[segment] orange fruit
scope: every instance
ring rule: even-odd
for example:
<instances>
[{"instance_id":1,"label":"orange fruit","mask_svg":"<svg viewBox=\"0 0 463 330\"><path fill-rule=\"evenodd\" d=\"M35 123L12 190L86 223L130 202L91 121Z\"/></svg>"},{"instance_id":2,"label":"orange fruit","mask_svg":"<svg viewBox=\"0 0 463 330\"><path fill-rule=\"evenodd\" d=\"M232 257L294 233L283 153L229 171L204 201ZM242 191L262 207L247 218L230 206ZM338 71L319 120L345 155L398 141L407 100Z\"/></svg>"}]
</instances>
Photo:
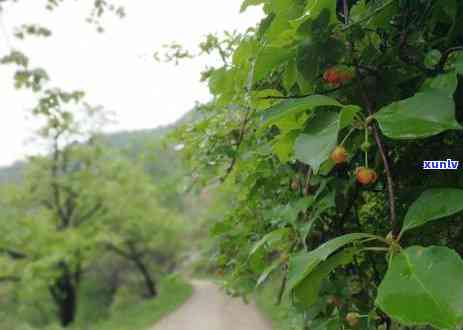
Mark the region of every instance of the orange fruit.
<instances>
[{"instance_id":1,"label":"orange fruit","mask_svg":"<svg viewBox=\"0 0 463 330\"><path fill-rule=\"evenodd\" d=\"M355 312L351 312L347 314L346 318L345 318L347 322L351 327L356 327L359 322L359 320L360 314L359 314Z\"/></svg>"},{"instance_id":2,"label":"orange fruit","mask_svg":"<svg viewBox=\"0 0 463 330\"><path fill-rule=\"evenodd\" d=\"M323 76L323 79L329 84L336 87L340 86L341 84L345 82L353 79L353 73L346 69L345 69L333 67L326 70Z\"/></svg>"},{"instance_id":3,"label":"orange fruit","mask_svg":"<svg viewBox=\"0 0 463 330\"><path fill-rule=\"evenodd\" d=\"M337 164L343 163L347 161L348 155L348 154L345 148L341 146L337 146L333 151L331 154L331 159Z\"/></svg>"},{"instance_id":4,"label":"orange fruit","mask_svg":"<svg viewBox=\"0 0 463 330\"><path fill-rule=\"evenodd\" d=\"M356 177L358 182L364 185L368 185L368 184L376 182L377 178L378 177L376 172L372 169L364 167L358 167L356 170Z\"/></svg>"}]
</instances>

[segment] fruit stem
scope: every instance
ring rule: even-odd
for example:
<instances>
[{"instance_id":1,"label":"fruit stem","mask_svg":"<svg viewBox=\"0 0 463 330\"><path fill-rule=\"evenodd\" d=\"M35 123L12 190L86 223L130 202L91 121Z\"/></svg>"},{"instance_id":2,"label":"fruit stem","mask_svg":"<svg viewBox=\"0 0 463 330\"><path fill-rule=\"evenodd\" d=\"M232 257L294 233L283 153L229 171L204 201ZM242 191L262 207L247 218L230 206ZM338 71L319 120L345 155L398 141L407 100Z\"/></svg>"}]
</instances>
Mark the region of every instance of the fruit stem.
<instances>
[{"instance_id":1,"label":"fruit stem","mask_svg":"<svg viewBox=\"0 0 463 330\"><path fill-rule=\"evenodd\" d=\"M355 128L351 128L344 138L343 139L340 144L340 146L344 146L345 143L352 133L354 132Z\"/></svg>"},{"instance_id":2,"label":"fruit stem","mask_svg":"<svg viewBox=\"0 0 463 330\"><path fill-rule=\"evenodd\" d=\"M366 149L364 150L365 156L365 167L368 168L368 149ZM369 144L368 143L368 127L365 127L365 145Z\"/></svg>"}]
</instances>

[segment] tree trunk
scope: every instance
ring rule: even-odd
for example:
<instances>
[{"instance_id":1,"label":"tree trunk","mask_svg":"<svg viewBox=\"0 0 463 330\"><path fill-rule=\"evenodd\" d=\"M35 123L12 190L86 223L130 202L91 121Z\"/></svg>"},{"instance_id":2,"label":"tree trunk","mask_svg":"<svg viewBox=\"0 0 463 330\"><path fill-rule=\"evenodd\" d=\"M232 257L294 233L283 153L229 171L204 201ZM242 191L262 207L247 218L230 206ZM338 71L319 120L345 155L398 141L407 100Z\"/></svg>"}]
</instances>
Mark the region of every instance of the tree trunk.
<instances>
[{"instance_id":1,"label":"tree trunk","mask_svg":"<svg viewBox=\"0 0 463 330\"><path fill-rule=\"evenodd\" d=\"M77 285L74 283L72 274L68 273L67 267L62 267L67 269L63 273L50 288L51 294L58 309L58 317L62 326L62 327L66 327L73 323L75 319L77 310Z\"/></svg>"},{"instance_id":2,"label":"tree trunk","mask_svg":"<svg viewBox=\"0 0 463 330\"><path fill-rule=\"evenodd\" d=\"M146 266L144 265L143 261L138 258L134 258L134 262L139 270L143 276L145 283L147 291L147 297L149 298L153 298L157 296L158 294L155 282Z\"/></svg>"}]
</instances>

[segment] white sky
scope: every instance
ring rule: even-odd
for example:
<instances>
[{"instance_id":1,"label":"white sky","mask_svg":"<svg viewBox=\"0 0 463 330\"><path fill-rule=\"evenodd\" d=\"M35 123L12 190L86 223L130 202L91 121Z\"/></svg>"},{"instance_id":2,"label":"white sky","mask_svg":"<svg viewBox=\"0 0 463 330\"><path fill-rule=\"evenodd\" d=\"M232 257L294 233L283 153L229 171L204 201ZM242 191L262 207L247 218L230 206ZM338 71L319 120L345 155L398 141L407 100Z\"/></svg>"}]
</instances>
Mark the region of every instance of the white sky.
<instances>
[{"instance_id":1,"label":"white sky","mask_svg":"<svg viewBox=\"0 0 463 330\"><path fill-rule=\"evenodd\" d=\"M8 53L10 46L24 51L32 60L32 65L44 67L53 79L51 85L68 90L78 89L86 91L89 103L101 105L115 112L118 124L110 128L111 131L150 128L171 123L193 107L196 101L205 101L210 98L206 84L199 83L199 73L210 59L200 59L184 62L179 66L156 63L151 55L164 44L176 41L193 50L207 33L235 29L242 31L258 22L261 16L259 8L252 8L243 14L238 14L242 0L171 0L167 1L149 0L122 0L116 3L124 5L128 16L121 20L107 16L104 22L105 34L97 34L94 27L86 23L89 0L67 1L56 11L50 12L44 9L44 0L24 0L17 3L4 6L3 21L10 37L7 41L0 25L0 56ZM30 140L36 128L27 111L34 103L29 92L18 92L13 88L11 70L0 65L0 167L39 150ZM52 38L26 41L19 41L12 37L13 28L24 23L38 23L52 29Z\"/></svg>"}]
</instances>

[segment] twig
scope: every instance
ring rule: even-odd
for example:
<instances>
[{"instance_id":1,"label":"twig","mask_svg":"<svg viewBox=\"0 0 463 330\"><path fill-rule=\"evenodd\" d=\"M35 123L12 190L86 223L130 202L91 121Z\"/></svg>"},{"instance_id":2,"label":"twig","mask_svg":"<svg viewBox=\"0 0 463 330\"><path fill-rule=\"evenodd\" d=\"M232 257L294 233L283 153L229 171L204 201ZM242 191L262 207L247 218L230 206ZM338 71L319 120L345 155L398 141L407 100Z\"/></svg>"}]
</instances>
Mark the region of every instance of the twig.
<instances>
[{"instance_id":1,"label":"twig","mask_svg":"<svg viewBox=\"0 0 463 330\"><path fill-rule=\"evenodd\" d=\"M343 9L344 21L346 26L348 25L349 17L349 9L348 5L347 0L343 0Z\"/></svg>"},{"instance_id":2,"label":"twig","mask_svg":"<svg viewBox=\"0 0 463 330\"><path fill-rule=\"evenodd\" d=\"M388 195L389 199L390 220L390 224L392 229L392 234L395 238L399 233L399 228L397 222L395 199L394 183L393 181L388 159L386 153L385 148L382 142L376 122L370 124L374 138L383 162L384 168L386 174ZM363 83L360 79L357 79L360 92L362 97L364 101L369 115L372 116L374 113L374 107L366 91L365 87Z\"/></svg>"},{"instance_id":3,"label":"twig","mask_svg":"<svg viewBox=\"0 0 463 330\"><path fill-rule=\"evenodd\" d=\"M244 139L246 131L247 126L249 122L253 115L253 109L251 109L251 97L250 95L252 88L254 77L254 73L256 61L256 58L253 60L248 74L246 88L245 101L247 105L241 124L238 139L236 145L235 155L233 157L231 162L224 175L220 178L220 182L224 182L233 170L236 164L238 156L239 150Z\"/></svg>"},{"instance_id":4,"label":"twig","mask_svg":"<svg viewBox=\"0 0 463 330\"><path fill-rule=\"evenodd\" d=\"M353 85L352 83L348 83L334 88L319 92L316 92L308 94L291 96L269 96L258 98L263 100L268 99L298 99L307 97L315 95L322 95L332 93L339 90L349 87Z\"/></svg>"},{"instance_id":5,"label":"twig","mask_svg":"<svg viewBox=\"0 0 463 330\"><path fill-rule=\"evenodd\" d=\"M246 109L246 112L241 123L238 139L235 145L236 148L235 153L227 169L226 170L224 175L220 178L220 182L224 182L233 170L236 164L238 157L238 153L244 138L248 122L252 116L253 111L252 113L251 109Z\"/></svg>"},{"instance_id":6,"label":"twig","mask_svg":"<svg viewBox=\"0 0 463 330\"><path fill-rule=\"evenodd\" d=\"M286 288L287 279L288 271L286 264L285 267L285 273L282 280L277 297L276 306L277 304L277 306L281 304L284 292Z\"/></svg>"}]
</instances>

